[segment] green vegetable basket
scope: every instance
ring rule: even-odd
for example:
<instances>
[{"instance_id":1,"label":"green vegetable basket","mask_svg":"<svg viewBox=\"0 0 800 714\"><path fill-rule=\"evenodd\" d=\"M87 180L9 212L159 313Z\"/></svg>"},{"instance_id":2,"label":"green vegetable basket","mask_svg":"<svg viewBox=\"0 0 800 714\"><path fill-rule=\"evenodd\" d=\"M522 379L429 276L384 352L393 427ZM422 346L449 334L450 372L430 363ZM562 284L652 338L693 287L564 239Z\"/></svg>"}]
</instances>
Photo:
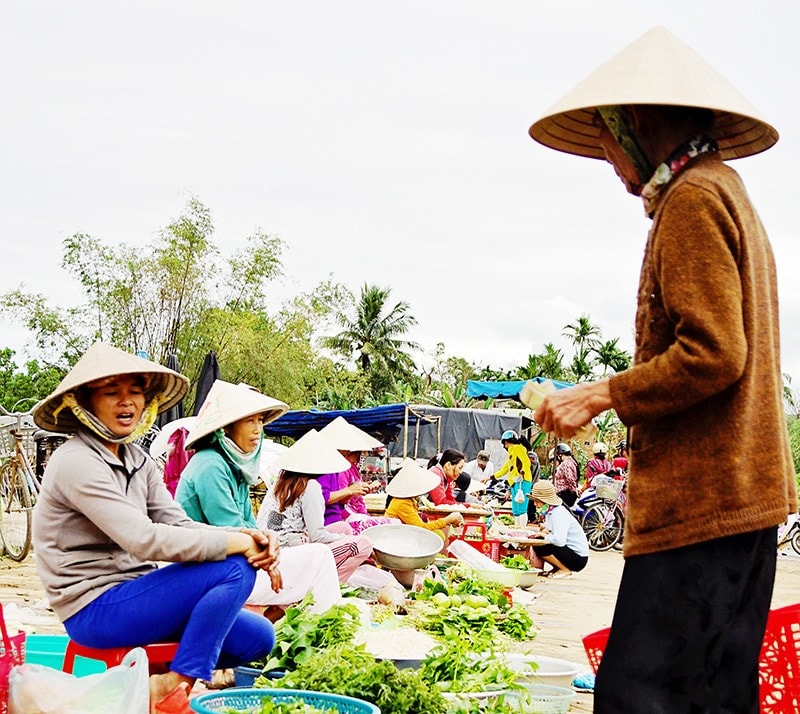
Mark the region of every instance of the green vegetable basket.
<instances>
[{"instance_id":1,"label":"green vegetable basket","mask_svg":"<svg viewBox=\"0 0 800 714\"><path fill-rule=\"evenodd\" d=\"M265 700L281 703L301 702L320 709L345 714L380 714L380 709L369 702L346 696L302 690L283 689L232 688L224 691L200 695L190 700L191 709L201 714L215 714L236 709L244 714L257 713Z\"/></svg>"}]
</instances>

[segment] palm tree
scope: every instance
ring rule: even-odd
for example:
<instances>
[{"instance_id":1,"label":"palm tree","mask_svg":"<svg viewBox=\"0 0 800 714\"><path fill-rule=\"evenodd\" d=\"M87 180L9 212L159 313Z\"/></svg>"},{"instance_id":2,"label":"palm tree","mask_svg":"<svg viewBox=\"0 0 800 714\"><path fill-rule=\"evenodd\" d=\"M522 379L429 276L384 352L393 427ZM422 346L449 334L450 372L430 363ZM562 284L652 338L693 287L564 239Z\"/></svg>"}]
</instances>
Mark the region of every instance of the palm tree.
<instances>
[{"instance_id":1,"label":"palm tree","mask_svg":"<svg viewBox=\"0 0 800 714\"><path fill-rule=\"evenodd\" d=\"M606 342L598 343L590 349L596 356L596 363L603 367L603 377L605 377L610 369L614 372L621 372L630 367L631 359L630 355L624 350L620 349L617 345L619 338L615 338Z\"/></svg>"},{"instance_id":2,"label":"palm tree","mask_svg":"<svg viewBox=\"0 0 800 714\"><path fill-rule=\"evenodd\" d=\"M391 289L366 284L362 286L354 318L341 310L337 315L337 320L344 329L336 335L323 338L323 345L348 357L355 355L359 369L366 373L382 376L382 382L390 375L393 380L410 378L415 368L414 361L405 351L421 349L416 343L399 338L418 322L409 312L410 305L402 300L389 308L388 303Z\"/></svg>"},{"instance_id":3,"label":"palm tree","mask_svg":"<svg viewBox=\"0 0 800 714\"><path fill-rule=\"evenodd\" d=\"M576 382L582 381L583 378L591 376L592 368L589 358L589 353L597 343L601 335L600 327L592 324L588 315L581 315L574 324L567 324L564 328L563 336L569 337L575 348L571 368Z\"/></svg>"}]
</instances>

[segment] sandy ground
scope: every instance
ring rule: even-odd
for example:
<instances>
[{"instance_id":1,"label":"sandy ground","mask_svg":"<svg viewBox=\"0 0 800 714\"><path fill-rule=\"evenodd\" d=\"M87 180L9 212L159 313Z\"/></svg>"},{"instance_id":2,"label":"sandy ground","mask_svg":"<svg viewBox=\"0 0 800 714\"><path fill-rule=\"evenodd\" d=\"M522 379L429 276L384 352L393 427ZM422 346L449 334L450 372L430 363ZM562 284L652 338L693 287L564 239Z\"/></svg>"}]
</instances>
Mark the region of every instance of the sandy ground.
<instances>
[{"instance_id":1,"label":"sandy ground","mask_svg":"<svg viewBox=\"0 0 800 714\"><path fill-rule=\"evenodd\" d=\"M543 655L565 659L589 668L582 644L582 636L610 625L623 562L621 554L616 551L592 554L586 570L569 578L559 579L540 578L536 585L526 591L515 591L518 601L525 603L539 628L534 651ZM43 591L35 570L33 555L21 564L0 557L0 600L3 604L9 629L13 633L19 628L31 633L64 633L63 627L47 606ZM779 555L773 607L788 605L800 601L800 556L783 549ZM592 694L579 693L571 712L592 712Z\"/></svg>"}]
</instances>

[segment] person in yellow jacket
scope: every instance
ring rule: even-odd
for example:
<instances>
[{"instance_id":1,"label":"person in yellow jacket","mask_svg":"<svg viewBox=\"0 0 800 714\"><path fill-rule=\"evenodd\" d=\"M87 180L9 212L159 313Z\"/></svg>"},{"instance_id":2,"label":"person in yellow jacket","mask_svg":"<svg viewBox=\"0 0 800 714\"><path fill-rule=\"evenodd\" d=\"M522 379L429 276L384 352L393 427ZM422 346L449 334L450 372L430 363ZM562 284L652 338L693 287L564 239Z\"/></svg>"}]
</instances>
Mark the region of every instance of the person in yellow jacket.
<instances>
[{"instance_id":1,"label":"person in yellow jacket","mask_svg":"<svg viewBox=\"0 0 800 714\"><path fill-rule=\"evenodd\" d=\"M527 508L528 504L528 498L532 485L531 463L527 453L528 449L518 434L512 430L506 430L501 437L501 443L507 451L507 458L504 464L494 475L494 479L506 478L510 485L510 492L512 512L516 525L525 527L528 522Z\"/></svg>"},{"instance_id":2,"label":"person in yellow jacket","mask_svg":"<svg viewBox=\"0 0 800 714\"><path fill-rule=\"evenodd\" d=\"M386 487L386 492L391 499L387 506L385 513L386 517L399 519L402 523L419 527L436 532L443 540L447 545L450 527L463 524L463 518L459 512L450 513L446 517L433 520L423 521L418 510L420 496L429 492L439 484L439 477L434 473L416 464L413 459L405 458L401 467Z\"/></svg>"}]
</instances>

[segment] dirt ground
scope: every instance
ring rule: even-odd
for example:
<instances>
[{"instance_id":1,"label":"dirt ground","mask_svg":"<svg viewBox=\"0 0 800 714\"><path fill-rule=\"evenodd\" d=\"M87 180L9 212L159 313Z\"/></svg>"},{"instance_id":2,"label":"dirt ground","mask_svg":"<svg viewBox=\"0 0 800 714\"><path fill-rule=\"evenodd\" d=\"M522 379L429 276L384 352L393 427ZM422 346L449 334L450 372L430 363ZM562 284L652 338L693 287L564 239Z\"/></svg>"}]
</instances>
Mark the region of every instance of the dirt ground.
<instances>
[{"instance_id":1,"label":"dirt ground","mask_svg":"<svg viewBox=\"0 0 800 714\"><path fill-rule=\"evenodd\" d=\"M518 601L526 604L540 630L536 640L535 653L571 661L589 668L582 644L582 636L610 626L618 583L621 576L623 560L619 551L592 553L587 568L582 572L565 579L540 578L536 585L525 591L515 591ZM22 628L30 633L51 634L64 632L63 628L48 606L31 557L21 564L0 557L0 601L4 606L7 624L12 633ZM800 556L783 550L779 555L776 581L772 607L779 607L797 602L800 583ZM592 712L592 694L579 693L571 712Z\"/></svg>"}]
</instances>

